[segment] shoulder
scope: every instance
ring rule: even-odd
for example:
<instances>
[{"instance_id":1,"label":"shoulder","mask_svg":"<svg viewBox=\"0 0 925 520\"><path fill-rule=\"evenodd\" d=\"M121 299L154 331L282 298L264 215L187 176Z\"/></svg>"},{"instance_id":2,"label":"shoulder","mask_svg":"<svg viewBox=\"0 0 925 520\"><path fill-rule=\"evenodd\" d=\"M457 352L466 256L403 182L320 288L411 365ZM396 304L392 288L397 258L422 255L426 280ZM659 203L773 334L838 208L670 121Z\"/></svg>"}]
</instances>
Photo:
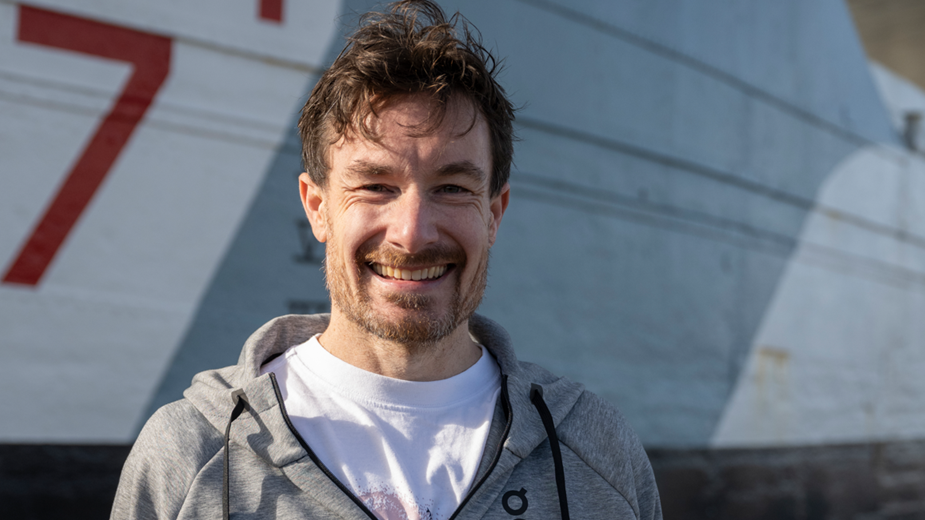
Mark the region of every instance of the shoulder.
<instances>
[{"instance_id":1,"label":"shoulder","mask_svg":"<svg viewBox=\"0 0 925 520\"><path fill-rule=\"evenodd\" d=\"M111 518L125 518L176 517L191 485L199 471L223 448L223 437L189 402L184 399L161 407L146 423L132 449L123 469Z\"/></svg>"},{"instance_id":2,"label":"shoulder","mask_svg":"<svg viewBox=\"0 0 925 520\"><path fill-rule=\"evenodd\" d=\"M605 480L630 503L640 519L662 518L658 493L651 465L638 437L622 414L609 403L592 392L584 390L568 414L557 427L560 442L567 446L589 467Z\"/></svg>"},{"instance_id":3,"label":"shoulder","mask_svg":"<svg viewBox=\"0 0 925 520\"><path fill-rule=\"evenodd\" d=\"M566 444L607 479L612 482L620 480L624 476L632 473L635 466L648 466L648 460L637 436L628 423L624 416L609 403L590 391L584 390L568 414L556 429L561 441Z\"/></svg>"},{"instance_id":4,"label":"shoulder","mask_svg":"<svg viewBox=\"0 0 925 520\"><path fill-rule=\"evenodd\" d=\"M159 459L168 460L176 458L187 461L209 460L223 445L223 435L185 398L166 405L157 410L147 422L139 435L133 451L157 454Z\"/></svg>"}]
</instances>

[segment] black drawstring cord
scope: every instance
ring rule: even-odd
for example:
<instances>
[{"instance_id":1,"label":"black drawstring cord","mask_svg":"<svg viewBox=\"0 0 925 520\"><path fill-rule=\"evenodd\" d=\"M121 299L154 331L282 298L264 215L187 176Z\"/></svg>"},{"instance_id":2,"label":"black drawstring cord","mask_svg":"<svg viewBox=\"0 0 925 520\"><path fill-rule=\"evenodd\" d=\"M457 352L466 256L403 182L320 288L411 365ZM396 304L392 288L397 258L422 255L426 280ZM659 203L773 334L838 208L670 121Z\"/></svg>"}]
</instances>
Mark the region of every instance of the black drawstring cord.
<instances>
[{"instance_id":1,"label":"black drawstring cord","mask_svg":"<svg viewBox=\"0 0 925 520\"><path fill-rule=\"evenodd\" d=\"M564 471L558 437L556 433L551 414L543 398L543 391L542 387L536 384L531 384L531 388L530 397L531 401L536 408L541 418L548 437L552 453L554 463L556 483L557 488L562 520L570 520L567 501Z\"/></svg>"},{"instance_id":2,"label":"black drawstring cord","mask_svg":"<svg viewBox=\"0 0 925 520\"><path fill-rule=\"evenodd\" d=\"M223 479L223 493L222 497L223 519L229 520L230 516L229 481L229 453L230 433L232 422L238 418L247 406L247 402L242 390L237 390L232 393L232 398L235 402L235 404L225 430L224 439L224 456Z\"/></svg>"}]
</instances>

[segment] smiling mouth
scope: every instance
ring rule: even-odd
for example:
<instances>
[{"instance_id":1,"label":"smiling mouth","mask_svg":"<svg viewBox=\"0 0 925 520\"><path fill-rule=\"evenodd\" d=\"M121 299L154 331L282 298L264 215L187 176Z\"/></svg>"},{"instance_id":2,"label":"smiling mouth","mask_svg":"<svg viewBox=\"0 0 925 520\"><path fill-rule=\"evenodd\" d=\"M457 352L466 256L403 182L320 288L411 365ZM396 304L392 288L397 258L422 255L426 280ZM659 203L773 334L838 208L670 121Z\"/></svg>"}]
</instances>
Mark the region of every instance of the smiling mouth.
<instances>
[{"instance_id":1,"label":"smiling mouth","mask_svg":"<svg viewBox=\"0 0 925 520\"><path fill-rule=\"evenodd\" d=\"M444 275L451 264L430 267L417 269L403 269L375 263L369 263L370 267L379 275L385 278L392 279L410 281L415 281L437 279Z\"/></svg>"}]
</instances>

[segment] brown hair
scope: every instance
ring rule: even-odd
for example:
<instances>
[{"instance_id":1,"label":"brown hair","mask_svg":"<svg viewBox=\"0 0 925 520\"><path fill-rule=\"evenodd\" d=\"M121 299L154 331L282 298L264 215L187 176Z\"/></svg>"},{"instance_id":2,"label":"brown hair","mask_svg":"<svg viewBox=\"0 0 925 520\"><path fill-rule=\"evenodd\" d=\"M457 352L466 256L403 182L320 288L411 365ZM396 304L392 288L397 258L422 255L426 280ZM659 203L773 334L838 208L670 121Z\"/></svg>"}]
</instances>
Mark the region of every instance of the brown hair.
<instances>
[{"instance_id":1,"label":"brown hair","mask_svg":"<svg viewBox=\"0 0 925 520\"><path fill-rule=\"evenodd\" d=\"M325 157L328 147L349 131L355 131L364 138L374 141L378 139L370 127L370 117L397 96L420 93L432 95L436 108L421 129L425 134L441 126L451 95L460 94L474 105L485 119L489 129L492 165L490 192L495 197L508 180L513 153L513 129L514 109L495 77L500 69L500 63L482 46L480 34L457 12L448 20L440 7L430 0L405 0L391 4L388 13L368 13L362 17L358 28L347 40L347 45L316 85L302 111L298 126L303 144L303 163L313 182L325 187L328 168Z\"/></svg>"}]
</instances>

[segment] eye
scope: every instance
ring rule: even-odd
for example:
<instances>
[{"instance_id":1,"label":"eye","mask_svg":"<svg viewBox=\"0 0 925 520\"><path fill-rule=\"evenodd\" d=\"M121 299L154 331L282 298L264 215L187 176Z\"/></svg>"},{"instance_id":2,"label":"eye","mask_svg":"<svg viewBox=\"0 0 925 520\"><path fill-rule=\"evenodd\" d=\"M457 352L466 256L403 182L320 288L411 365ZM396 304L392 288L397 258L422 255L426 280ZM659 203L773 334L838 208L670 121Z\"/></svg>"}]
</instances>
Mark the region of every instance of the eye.
<instances>
[{"instance_id":1,"label":"eye","mask_svg":"<svg viewBox=\"0 0 925 520\"><path fill-rule=\"evenodd\" d=\"M365 185L361 187L362 190L376 193L380 193L387 192L388 188L384 185L380 184L372 184L368 185Z\"/></svg>"},{"instance_id":2,"label":"eye","mask_svg":"<svg viewBox=\"0 0 925 520\"><path fill-rule=\"evenodd\" d=\"M458 194L466 192L465 188L455 185L446 185L440 187L439 190L441 193L454 194Z\"/></svg>"}]
</instances>

